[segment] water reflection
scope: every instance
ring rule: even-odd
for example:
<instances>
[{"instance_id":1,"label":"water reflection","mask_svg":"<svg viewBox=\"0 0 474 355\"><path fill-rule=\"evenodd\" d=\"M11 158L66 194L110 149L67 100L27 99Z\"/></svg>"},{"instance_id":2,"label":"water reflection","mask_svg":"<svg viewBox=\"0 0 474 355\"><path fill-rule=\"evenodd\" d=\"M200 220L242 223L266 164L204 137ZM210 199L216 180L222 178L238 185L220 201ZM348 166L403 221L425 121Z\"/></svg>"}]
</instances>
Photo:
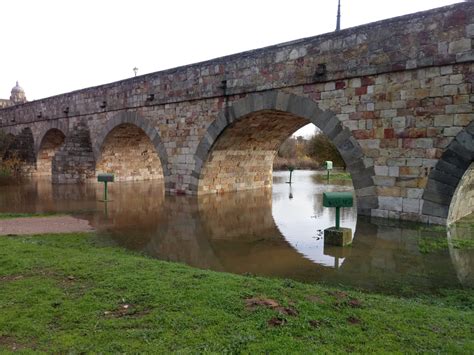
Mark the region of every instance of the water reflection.
<instances>
[{"instance_id":1,"label":"water reflection","mask_svg":"<svg viewBox=\"0 0 474 355\"><path fill-rule=\"evenodd\" d=\"M165 196L159 182L110 183L110 197L113 201L106 204L97 201L102 197L103 186L96 184L72 185L51 185L49 181L37 180L20 185L0 187L0 210L12 212L33 212L66 211L88 220L97 230L100 241L139 251L160 259L181 262L197 267L237 273L247 273L292 278L305 281L324 281L328 283L341 283L369 289L393 292L408 289L431 291L444 287L456 287L472 282L473 250L444 249L423 254L419 242L427 238L446 238L446 231L412 225L402 227L383 221L357 220L356 207L341 210L341 225L355 230L353 246L349 248L324 247L322 230L334 224L335 210L322 207L322 192L352 190L350 181L340 185L315 183L312 172L295 171L292 185L286 184L287 173L275 173L273 191L261 190L197 197ZM456 236L458 231L450 230L451 236Z\"/></svg>"},{"instance_id":2,"label":"water reflection","mask_svg":"<svg viewBox=\"0 0 474 355\"><path fill-rule=\"evenodd\" d=\"M322 193L333 191L353 191L352 181L345 181L341 184L316 183L313 177L315 173L310 171L294 171L293 176L293 181L291 185L285 184L287 172L274 172L273 200L272 213L274 217L275 223L283 236L291 245L307 258L319 264L326 266L342 265L344 259L324 252L323 230L335 225L335 208L324 208L322 204ZM341 208L341 226L350 228L355 232L357 219L357 209L355 204L353 208ZM290 192L292 197L288 198Z\"/></svg>"},{"instance_id":3,"label":"water reflection","mask_svg":"<svg viewBox=\"0 0 474 355\"><path fill-rule=\"evenodd\" d=\"M60 185L52 185L50 180L46 179L36 179L34 180L28 180L21 184L0 186L0 210L3 212L26 212L30 213L51 212L91 211L95 211L99 207L97 200L100 195L98 190L100 186L94 184Z\"/></svg>"},{"instance_id":4,"label":"water reflection","mask_svg":"<svg viewBox=\"0 0 474 355\"><path fill-rule=\"evenodd\" d=\"M461 241L472 241L474 234L474 214L472 214L465 218L460 222L450 226L448 230L448 240L449 250L452 261L455 266L458 279L464 285L474 287L474 254L473 250L459 248L461 247L455 243Z\"/></svg>"}]
</instances>

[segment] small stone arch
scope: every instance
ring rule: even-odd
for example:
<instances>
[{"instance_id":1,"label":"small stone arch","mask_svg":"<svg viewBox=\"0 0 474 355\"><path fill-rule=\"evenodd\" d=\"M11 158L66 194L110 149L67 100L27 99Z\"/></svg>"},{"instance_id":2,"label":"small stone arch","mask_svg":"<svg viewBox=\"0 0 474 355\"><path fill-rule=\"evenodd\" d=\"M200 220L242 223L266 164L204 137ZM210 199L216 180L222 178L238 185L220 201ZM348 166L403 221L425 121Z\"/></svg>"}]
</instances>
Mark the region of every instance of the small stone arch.
<instances>
[{"instance_id":1,"label":"small stone arch","mask_svg":"<svg viewBox=\"0 0 474 355\"><path fill-rule=\"evenodd\" d=\"M68 133L68 123L65 121L60 121L54 120L56 121L49 122L43 127L40 129L38 134L36 134L34 144L35 156L37 156L42 143L43 143L44 138L51 130L55 129L59 131L66 137Z\"/></svg>"},{"instance_id":2,"label":"small stone arch","mask_svg":"<svg viewBox=\"0 0 474 355\"><path fill-rule=\"evenodd\" d=\"M429 174L427 184L422 197L423 201L422 213L432 218L434 222L444 224L445 220L448 224L458 219L453 216L452 209L456 203L460 203L461 200L473 213L474 207L466 199L467 196L462 197L458 196L461 192L460 185L465 179L463 178L473 165L474 159L474 120L467 127L457 134L444 152L434 168Z\"/></svg>"},{"instance_id":3,"label":"small stone arch","mask_svg":"<svg viewBox=\"0 0 474 355\"><path fill-rule=\"evenodd\" d=\"M36 161L36 169L35 176L52 176L53 174L52 169L54 157L65 143L66 137L64 131L58 128L50 128L45 132L41 134L41 140L36 141L34 145L39 144L35 147Z\"/></svg>"},{"instance_id":4,"label":"small stone arch","mask_svg":"<svg viewBox=\"0 0 474 355\"><path fill-rule=\"evenodd\" d=\"M93 142L93 151L96 162L99 162L102 154L102 148L109 134L116 128L122 125L127 124L133 125L143 131L150 140L160 160L161 165L165 182L165 187L167 187L170 174L168 164L168 157L166 149L162 141L158 130L147 120L135 112L120 112L108 121L107 122L101 131Z\"/></svg>"},{"instance_id":5,"label":"small stone arch","mask_svg":"<svg viewBox=\"0 0 474 355\"><path fill-rule=\"evenodd\" d=\"M317 126L335 145L346 163L347 169L351 174L357 198L358 214L370 215L372 209L378 208L378 200L373 179L375 172L373 166L365 166L363 152L359 144L347 127L343 127L342 123L333 112L320 110L316 102L308 98L280 91L267 91L269 92L251 94L237 101L233 102L218 115L216 119L212 122L198 145L195 155L195 164L192 174L192 183L189 187L193 193L197 193L203 167L212 148L226 128L240 119L256 112L268 110L287 113L307 120Z\"/></svg>"}]
</instances>

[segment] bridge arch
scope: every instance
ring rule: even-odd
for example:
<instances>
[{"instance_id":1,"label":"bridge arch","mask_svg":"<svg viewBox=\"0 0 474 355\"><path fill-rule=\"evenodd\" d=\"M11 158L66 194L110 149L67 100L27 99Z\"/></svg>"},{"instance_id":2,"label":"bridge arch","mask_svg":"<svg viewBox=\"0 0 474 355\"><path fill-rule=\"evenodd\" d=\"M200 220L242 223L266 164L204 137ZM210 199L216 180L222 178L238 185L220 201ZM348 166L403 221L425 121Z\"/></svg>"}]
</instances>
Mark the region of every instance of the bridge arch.
<instances>
[{"instance_id":1,"label":"bridge arch","mask_svg":"<svg viewBox=\"0 0 474 355\"><path fill-rule=\"evenodd\" d=\"M35 175L38 176L53 176L52 168L54 157L59 150L63 145L65 143L67 128L54 125L42 130L35 141L36 170Z\"/></svg>"},{"instance_id":2,"label":"bridge arch","mask_svg":"<svg viewBox=\"0 0 474 355\"><path fill-rule=\"evenodd\" d=\"M273 159L281 143L299 128L309 123L316 125L335 145L346 163L347 169L351 174L357 198L358 214L370 215L372 209L377 209L378 203L373 178L375 174L373 166L365 166L363 150L348 128L344 127L334 112L321 110L312 99L279 91L271 91L263 93L251 94L240 100L230 103L209 126L196 150L195 161L190 189L198 194L262 187L271 184L271 172ZM239 176L237 170L252 171L245 176ZM244 154L232 150L247 150ZM268 127L260 125L264 121ZM219 161L226 163L219 166ZM217 186L212 187L217 181ZM251 160L257 160L252 164Z\"/></svg>"},{"instance_id":3,"label":"bridge arch","mask_svg":"<svg viewBox=\"0 0 474 355\"><path fill-rule=\"evenodd\" d=\"M109 120L97 137L93 142L93 150L96 162L96 172L116 172L118 180L142 180L164 178L166 187L169 177L168 158L166 150L161 140L159 133L153 125L135 112L121 112Z\"/></svg>"},{"instance_id":4,"label":"bridge arch","mask_svg":"<svg viewBox=\"0 0 474 355\"><path fill-rule=\"evenodd\" d=\"M40 149L45 137L51 130L55 130L59 131L66 137L68 133L69 129L67 121L55 121L57 120L49 122L47 124L39 129L37 134L35 134L34 145L35 156L36 155L38 155Z\"/></svg>"},{"instance_id":5,"label":"bridge arch","mask_svg":"<svg viewBox=\"0 0 474 355\"><path fill-rule=\"evenodd\" d=\"M458 133L448 146L437 163L434 169L430 172L426 186L423 195L423 214L435 219L445 220L449 224L470 213L474 212L474 190L472 187L474 184L474 120L468 126Z\"/></svg>"}]
</instances>

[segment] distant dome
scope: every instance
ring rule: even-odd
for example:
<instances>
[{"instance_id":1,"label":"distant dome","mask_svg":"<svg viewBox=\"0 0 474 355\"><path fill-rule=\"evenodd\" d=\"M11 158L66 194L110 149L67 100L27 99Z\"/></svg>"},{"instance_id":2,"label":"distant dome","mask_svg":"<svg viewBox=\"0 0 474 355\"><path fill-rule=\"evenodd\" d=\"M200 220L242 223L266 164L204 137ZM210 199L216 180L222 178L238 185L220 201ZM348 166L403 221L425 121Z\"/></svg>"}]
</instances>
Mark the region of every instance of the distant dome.
<instances>
[{"instance_id":1,"label":"distant dome","mask_svg":"<svg viewBox=\"0 0 474 355\"><path fill-rule=\"evenodd\" d=\"M27 102L25 91L19 85L18 80L13 88L12 87L10 99L14 104L18 104Z\"/></svg>"},{"instance_id":2,"label":"distant dome","mask_svg":"<svg viewBox=\"0 0 474 355\"><path fill-rule=\"evenodd\" d=\"M20 87L18 81L16 81L16 83L15 87L13 87L11 92L13 93L14 92L21 92L25 93L24 92L23 88Z\"/></svg>"}]
</instances>

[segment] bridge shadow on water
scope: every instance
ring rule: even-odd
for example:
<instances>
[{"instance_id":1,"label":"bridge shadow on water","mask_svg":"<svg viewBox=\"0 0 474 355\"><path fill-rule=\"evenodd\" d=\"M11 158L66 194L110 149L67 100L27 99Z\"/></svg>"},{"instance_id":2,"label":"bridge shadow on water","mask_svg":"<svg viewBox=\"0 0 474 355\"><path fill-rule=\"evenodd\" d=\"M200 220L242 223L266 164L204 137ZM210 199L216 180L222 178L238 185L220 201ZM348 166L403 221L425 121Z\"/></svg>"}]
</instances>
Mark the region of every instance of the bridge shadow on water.
<instances>
[{"instance_id":1,"label":"bridge shadow on water","mask_svg":"<svg viewBox=\"0 0 474 355\"><path fill-rule=\"evenodd\" d=\"M457 249L450 240L458 238L472 239L472 223L449 229L449 240L446 229L413 224L409 225L357 217L356 207L342 211L342 224L355 230L353 246L345 248L324 246L322 230L334 224L334 211L322 207L322 192L329 190L352 190L351 183L332 184L316 183L311 172L296 172L293 185L286 184L286 173L276 172L274 178L273 188L198 197L165 195L161 184L157 181L110 184L110 202L106 204L98 201L102 196L102 186L95 184L73 185L55 185L43 180L33 180L20 185L0 187L0 210L11 212L66 212L87 220L97 231L97 240L100 245L118 245L159 259L185 263L196 267L242 274L246 273L295 279L310 282L322 281L331 284L340 284L392 293L433 292L442 288L455 288L473 285L474 251Z\"/></svg>"}]
</instances>

